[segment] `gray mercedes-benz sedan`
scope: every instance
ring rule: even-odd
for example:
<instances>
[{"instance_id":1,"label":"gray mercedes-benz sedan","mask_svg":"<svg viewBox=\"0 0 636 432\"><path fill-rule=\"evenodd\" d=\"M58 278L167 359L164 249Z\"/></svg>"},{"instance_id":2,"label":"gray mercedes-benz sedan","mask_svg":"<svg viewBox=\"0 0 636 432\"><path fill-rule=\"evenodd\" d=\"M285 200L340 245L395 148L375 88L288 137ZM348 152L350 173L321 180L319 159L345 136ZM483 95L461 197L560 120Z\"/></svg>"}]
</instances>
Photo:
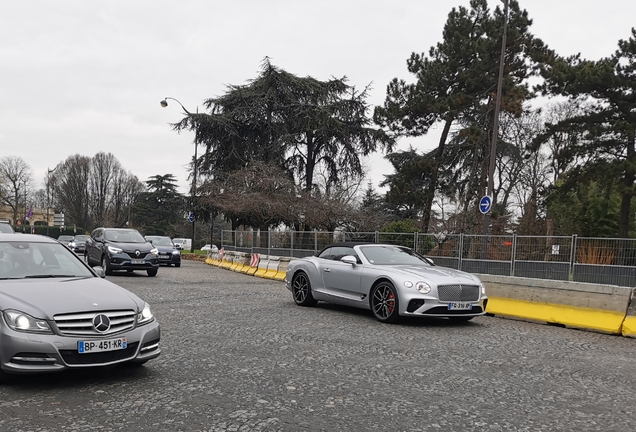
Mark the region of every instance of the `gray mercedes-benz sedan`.
<instances>
[{"instance_id":1,"label":"gray mercedes-benz sedan","mask_svg":"<svg viewBox=\"0 0 636 432\"><path fill-rule=\"evenodd\" d=\"M134 294L104 278L104 270L100 267L91 268L76 255L57 241L43 236L27 234L0 234L0 383L10 374L53 372L69 369L97 367L122 363L140 365L160 354L160 327L148 304Z\"/></svg>"}]
</instances>

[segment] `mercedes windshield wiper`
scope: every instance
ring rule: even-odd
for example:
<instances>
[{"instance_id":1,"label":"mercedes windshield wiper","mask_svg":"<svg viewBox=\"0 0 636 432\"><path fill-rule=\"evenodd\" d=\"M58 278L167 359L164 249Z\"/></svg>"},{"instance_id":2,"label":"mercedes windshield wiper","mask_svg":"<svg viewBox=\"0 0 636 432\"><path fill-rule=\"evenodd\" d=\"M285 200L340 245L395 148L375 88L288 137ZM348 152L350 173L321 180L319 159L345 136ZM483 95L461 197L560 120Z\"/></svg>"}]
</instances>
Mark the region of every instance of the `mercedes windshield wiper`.
<instances>
[{"instance_id":1,"label":"mercedes windshield wiper","mask_svg":"<svg viewBox=\"0 0 636 432\"><path fill-rule=\"evenodd\" d=\"M32 275L24 276L25 279L32 278L56 278L71 277L75 277L79 275L57 274L41 274L39 275Z\"/></svg>"}]
</instances>

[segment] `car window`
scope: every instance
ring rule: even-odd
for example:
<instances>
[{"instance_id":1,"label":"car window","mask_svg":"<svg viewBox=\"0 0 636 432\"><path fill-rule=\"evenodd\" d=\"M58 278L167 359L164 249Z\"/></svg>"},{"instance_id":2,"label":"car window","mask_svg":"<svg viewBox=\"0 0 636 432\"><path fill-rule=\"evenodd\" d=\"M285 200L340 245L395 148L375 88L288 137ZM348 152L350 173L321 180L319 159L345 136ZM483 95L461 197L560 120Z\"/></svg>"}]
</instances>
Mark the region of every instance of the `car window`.
<instances>
[{"instance_id":1,"label":"car window","mask_svg":"<svg viewBox=\"0 0 636 432\"><path fill-rule=\"evenodd\" d=\"M428 263L414 254L402 248L393 246L362 246L360 249L362 253L369 262L376 265L390 265L403 264L426 265L430 265Z\"/></svg>"},{"instance_id":2,"label":"car window","mask_svg":"<svg viewBox=\"0 0 636 432\"><path fill-rule=\"evenodd\" d=\"M357 260L360 261L355 250L351 247L335 247L333 248L332 249L332 258L330 259L336 260L340 260L345 256L350 255L356 257Z\"/></svg>"},{"instance_id":3,"label":"car window","mask_svg":"<svg viewBox=\"0 0 636 432\"><path fill-rule=\"evenodd\" d=\"M153 245L158 246L173 246L173 244L169 237L151 237Z\"/></svg>"},{"instance_id":4,"label":"car window","mask_svg":"<svg viewBox=\"0 0 636 432\"><path fill-rule=\"evenodd\" d=\"M14 231L11 225L4 223L0 223L0 233L14 233Z\"/></svg>"},{"instance_id":5,"label":"car window","mask_svg":"<svg viewBox=\"0 0 636 432\"><path fill-rule=\"evenodd\" d=\"M139 232L135 231L127 230L123 229L119 230L115 229L107 229L104 234L105 240L116 242L127 243L147 243L143 236Z\"/></svg>"},{"instance_id":6,"label":"car window","mask_svg":"<svg viewBox=\"0 0 636 432\"><path fill-rule=\"evenodd\" d=\"M74 237L75 242L79 242L82 243L86 241L89 237L90 236L84 235L78 235Z\"/></svg>"},{"instance_id":7,"label":"car window","mask_svg":"<svg viewBox=\"0 0 636 432\"><path fill-rule=\"evenodd\" d=\"M332 252L332 248L328 248L324 250L317 256L320 258L327 259L331 259Z\"/></svg>"},{"instance_id":8,"label":"car window","mask_svg":"<svg viewBox=\"0 0 636 432\"><path fill-rule=\"evenodd\" d=\"M59 243L42 243L26 241L0 242L0 279L24 278L73 277L93 277L93 273L71 252Z\"/></svg>"},{"instance_id":9,"label":"car window","mask_svg":"<svg viewBox=\"0 0 636 432\"><path fill-rule=\"evenodd\" d=\"M62 235L58 237L58 241L63 242L68 242L73 241L73 236L67 235Z\"/></svg>"}]
</instances>

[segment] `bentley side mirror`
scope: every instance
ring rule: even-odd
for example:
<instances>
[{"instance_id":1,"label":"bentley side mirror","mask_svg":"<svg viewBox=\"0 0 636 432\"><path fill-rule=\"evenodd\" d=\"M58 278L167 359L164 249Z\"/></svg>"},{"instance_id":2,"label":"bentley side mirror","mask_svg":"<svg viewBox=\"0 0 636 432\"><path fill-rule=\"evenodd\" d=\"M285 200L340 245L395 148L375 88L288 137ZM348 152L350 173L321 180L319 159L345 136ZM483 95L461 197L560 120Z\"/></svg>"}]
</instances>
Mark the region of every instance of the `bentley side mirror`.
<instances>
[{"instance_id":1,"label":"bentley side mirror","mask_svg":"<svg viewBox=\"0 0 636 432\"><path fill-rule=\"evenodd\" d=\"M353 265L354 267L357 263L357 259L355 256L349 255L347 255L341 258L341 260L342 262Z\"/></svg>"}]
</instances>

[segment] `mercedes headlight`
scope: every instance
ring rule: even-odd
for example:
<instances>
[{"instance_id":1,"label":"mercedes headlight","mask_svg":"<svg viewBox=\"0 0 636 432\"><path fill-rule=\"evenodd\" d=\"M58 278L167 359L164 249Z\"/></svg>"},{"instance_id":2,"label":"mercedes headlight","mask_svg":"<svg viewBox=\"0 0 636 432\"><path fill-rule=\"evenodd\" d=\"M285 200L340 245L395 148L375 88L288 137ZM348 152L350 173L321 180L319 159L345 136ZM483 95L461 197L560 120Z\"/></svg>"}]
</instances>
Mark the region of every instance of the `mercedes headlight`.
<instances>
[{"instance_id":1,"label":"mercedes headlight","mask_svg":"<svg viewBox=\"0 0 636 432\"><path fill-rule=\"evenodd\" d=\"M40 320L20 311L12 310L5 310L4 313L5 320L7 324L12 330L25 332L44 333L52 334L53 333L48 323L44 320Z\"/></svg>"},{"instance_id":2,"label":"mercedes headlight","mask_svg":"<svg viewBox=\"0 0 636 432\"><path fill-rule=\"evenodd\" d=\"M108 251L112 254L119 254L123 252L123 249L111 246L108 246Z\"/></svg>"},{"instance_id":3,"label":"mercedes headlight","mask_svg":"<svg viewBox=\"0 0 636 432\"><path fill-rule=\"evenodd\" d=\"M145 302L143 310L137 314L137 324L140 325L146 324L154 320L154 317L150 309L150 306L146 303Z\"/></svg>"},{"instance_id":4,"label":"mercedes headlight","mask_svg":"<svg viewBox=\"0 0 636 432\"><path fill-rule=\"evenodd\" d=\"M430 292L431 290L431 288L427 283L423 282L420 281L415 284L417 291L423 294L426 294Z\"/></svg>"},{"instance_id":5,"label":"mercedes headlight","mask_svg":"<svg viewBox=\"0 0 636 432\"><path fill-rule=\"evenodd\" d=\"M178 250L173 250L172 253L174 255L180 255L180 251Z\"/></svg>"}]
</instances>

